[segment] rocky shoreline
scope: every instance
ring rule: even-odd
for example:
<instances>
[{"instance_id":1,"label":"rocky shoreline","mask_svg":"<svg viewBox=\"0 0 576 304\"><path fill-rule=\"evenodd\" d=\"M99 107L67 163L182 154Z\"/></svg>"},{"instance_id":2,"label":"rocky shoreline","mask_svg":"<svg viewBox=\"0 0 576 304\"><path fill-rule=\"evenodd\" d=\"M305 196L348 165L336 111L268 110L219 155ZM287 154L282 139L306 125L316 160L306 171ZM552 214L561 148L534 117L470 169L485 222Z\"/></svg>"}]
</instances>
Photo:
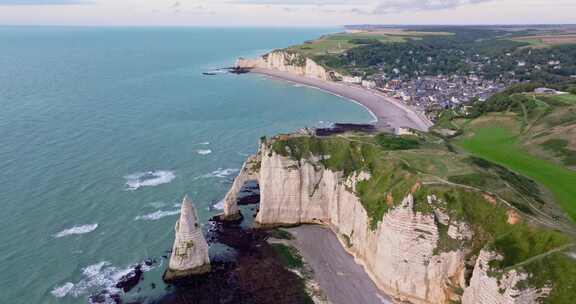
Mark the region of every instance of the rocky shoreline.
<instances>
[{"instance_id":1,"label":"rocky shoreline","mask_svg":"<svg viewBox=\"0 0 576 304\"><path fill-rule=\"evenodd\" d=\"M291 304L306 303L308 296L305 292L302 279L296 274L285 267L279 259L278 255L267 241L271 236L270 232L262 230L243 228L242 220L229 222L222 221L217 216L208 223L207 239L210 244L219 244L228 248L221 254L211 257L212 270L204 275L192 277L173 284L165 296L146 303L167 304L202 303L248 303L263 304L272 303Z\"/></svg>"}]
</instances>

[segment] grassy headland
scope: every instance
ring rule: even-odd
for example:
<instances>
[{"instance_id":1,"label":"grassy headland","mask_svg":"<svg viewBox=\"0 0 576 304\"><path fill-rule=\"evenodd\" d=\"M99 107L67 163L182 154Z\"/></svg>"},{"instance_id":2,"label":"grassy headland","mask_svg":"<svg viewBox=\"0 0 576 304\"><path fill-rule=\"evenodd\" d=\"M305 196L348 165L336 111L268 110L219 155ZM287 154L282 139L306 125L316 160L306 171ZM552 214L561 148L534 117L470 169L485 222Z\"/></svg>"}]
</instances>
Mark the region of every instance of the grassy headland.
<instances>
[{"instance_id":1,"label":"grassy headland","mask_svg":"<svg viewBox=\"0 0 576 304\"><path fill-rule=\"evenodd\" d=\"M410 193L415 197L414 211L431 215L437 207L449 214L451 219L468 223L474 232L474 238L469 241L452 239L448 234L448 226L437 223L440 236L435 252L439 253L464 248L470 249L470 257L476 256L481 249L489 248L501 254L505 259L491 266L491 275L498 276L511 268L530 273L529 279L522 281L523 286L544 287L546 283L563 287L554 289L547 303L563 303L564 299L575 296L574 289L563 288L574 284L570 277L576 270L576 261L567 256L574 243L572 226L563 225L568 221L557 209L553 201L538 183L505 167L481 158L472 157L452 150L452 146L440 136L422 133L413 136L369 135L358 133L322 137L300 135L280 136L266 141L274 152L291 158L301 164L306 162L351 176L360 172L370 173L370 179L357 182L354 189L370 219L371 228L376 229L386 213L397 205ZM429 204L428 197L434 195L439 201L433 206ZM520 215L518 222L509 220L512 211Z\"/></svg>"},{"instance_id":2,"label":"grassy headland","mask_svg":"<svg viewBox=\"0 0 576 304\"><path fill-rule=\"evenodd\" d=\"M453 128L458 128L463 135L454 140L455 144L474 155L502 165L537 182L552 192L555 200L573 220L576 220L576 173L576 119L576 95L571 94L555 95L541 95L530 93L514 93L513 89L493 97L485 103L478 104L468 111L471 117L457 118L450 121Z\"/></svg>"}]
</instances>

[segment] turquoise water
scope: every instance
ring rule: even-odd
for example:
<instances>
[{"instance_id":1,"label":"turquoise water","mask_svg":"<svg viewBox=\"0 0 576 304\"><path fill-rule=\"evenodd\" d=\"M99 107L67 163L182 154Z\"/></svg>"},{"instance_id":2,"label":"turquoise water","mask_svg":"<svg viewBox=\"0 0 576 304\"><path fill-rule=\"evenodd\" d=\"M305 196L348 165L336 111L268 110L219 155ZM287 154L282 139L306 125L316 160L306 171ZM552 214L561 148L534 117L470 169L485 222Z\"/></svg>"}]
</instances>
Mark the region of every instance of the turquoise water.
<instances>
[{"instance_id":1,"label":"turquoise water","mask_svg":"<svg viewBox=\"0 0 576 304\"><path fill-rule=\"evenodd\" d=\"M234 175L246 156L256 150L259 137L335 121L366 122L372 119L368 112L357 105L319 91L253 75L232 75L202 76L202 72L218 67L231 65L237 56L249 56L313 38L336 29L116 28L6 28L0 28L0 218L0 303L87 303L89 295L107 288L128 267L149 257L160 258L170 248L180 199L187 193L194 200L204 223L217 212L209 207L222 199ZM125 299L160 295L165 291L160 278L166 262L162 262L145 273L140 292L133 290ZM158 284L154 290L149 283Z\"/></svg>"}]
</instances>

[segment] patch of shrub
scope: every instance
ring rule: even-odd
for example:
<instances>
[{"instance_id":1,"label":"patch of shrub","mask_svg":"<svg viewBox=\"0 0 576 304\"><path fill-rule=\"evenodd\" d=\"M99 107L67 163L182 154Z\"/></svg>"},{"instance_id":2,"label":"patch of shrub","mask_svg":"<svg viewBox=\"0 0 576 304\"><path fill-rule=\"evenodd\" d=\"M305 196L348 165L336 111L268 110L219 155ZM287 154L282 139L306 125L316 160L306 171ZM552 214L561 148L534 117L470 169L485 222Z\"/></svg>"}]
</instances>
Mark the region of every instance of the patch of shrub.
<instances>
[{"instance_id":1,"label":"patch of shrub","mask_svg":"<svg viewBox=\"0 0 576 304\"><path fill-rule=\"evenodd\" d=\"M417 137L411 136L397 136L385 133L381 133L376 136L376 142L383 148L387 150L405 150L416 149L420 146L420 142Z\"/></svg>"},{"instance_id":2,"label":"patch of shrub","mask_svg":"<svg viewBox=\"0 0 576 304\"><path fill-rule=\"evenodd\" d=\"M553 153L556 157L561 157L564 164L570 166L576 165L576 151L568 149L568 142L563 139L550 139L540 144L542 148Z\"/></svg>"}]
</instances>

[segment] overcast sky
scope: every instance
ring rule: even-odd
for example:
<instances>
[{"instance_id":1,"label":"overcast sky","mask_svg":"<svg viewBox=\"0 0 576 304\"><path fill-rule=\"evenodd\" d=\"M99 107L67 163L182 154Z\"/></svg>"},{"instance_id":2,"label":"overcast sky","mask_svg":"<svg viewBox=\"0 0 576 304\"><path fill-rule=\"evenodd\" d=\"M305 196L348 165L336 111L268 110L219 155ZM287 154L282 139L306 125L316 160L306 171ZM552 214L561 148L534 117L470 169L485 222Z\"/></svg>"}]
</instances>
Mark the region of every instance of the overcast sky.
<instances>
[{"instance_id":1,"label":"overcast sky","mask_svg":"<svg viewBox=\"0 0 576 304\"><path fill-rule=\"evenodd\" d=\"M232 25L255 26L313 26L353 24L527 24L576 23L576 0L0 0L0 24L9 25L183 25L228 26Z\"/></svg>"}]
</instances>

